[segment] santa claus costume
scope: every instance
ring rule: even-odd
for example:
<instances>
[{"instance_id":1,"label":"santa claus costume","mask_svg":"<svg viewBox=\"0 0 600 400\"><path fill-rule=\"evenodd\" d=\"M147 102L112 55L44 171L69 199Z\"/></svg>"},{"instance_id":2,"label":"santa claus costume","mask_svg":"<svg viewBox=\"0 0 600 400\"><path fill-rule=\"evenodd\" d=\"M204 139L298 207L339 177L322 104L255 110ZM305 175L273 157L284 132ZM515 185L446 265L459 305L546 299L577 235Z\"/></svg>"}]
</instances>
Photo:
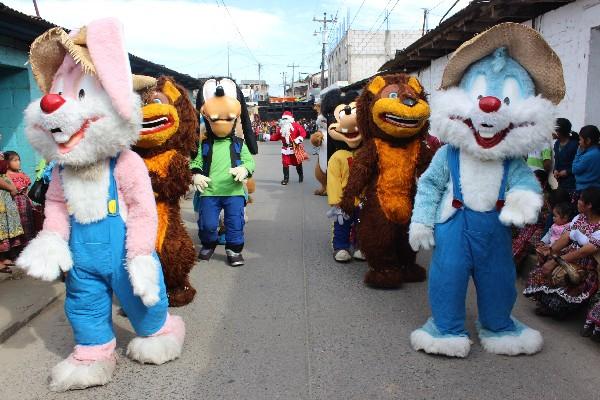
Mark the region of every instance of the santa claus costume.
<instances>
[{"instance_id":1,"label":"santa claus costume","mask_svg":"<svg viewBox=\"0 0 600 400\"><path fill-rule=\"evenodd\" d=\"M281 140L282 144L282 150L281 148L284 179L281 182L282 185L287 185L289 181L289 166L295 166L299 177L299 182L303 182L303 170L302 163L297 160L294 151L294 145L299 145L303 142L307 135L305 129L299 123L295 122L294 118L291 112L285 111L280 120L275 134L271 135L269 139L271 141L277 141Z\"/></svg>"}]
</instances>

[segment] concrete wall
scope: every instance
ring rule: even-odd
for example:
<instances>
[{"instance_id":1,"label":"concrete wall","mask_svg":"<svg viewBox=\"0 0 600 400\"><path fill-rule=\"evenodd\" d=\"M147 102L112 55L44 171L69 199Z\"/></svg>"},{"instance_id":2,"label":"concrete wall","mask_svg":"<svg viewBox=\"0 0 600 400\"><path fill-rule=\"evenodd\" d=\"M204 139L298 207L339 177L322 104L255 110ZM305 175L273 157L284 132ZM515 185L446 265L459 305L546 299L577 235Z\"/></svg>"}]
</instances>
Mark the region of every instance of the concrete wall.
<instances>
[{"instance_id":1,"label":"concrete wall","mask_svg":"<svg viewBox=\"0 0 600 400\"><path fill-rule=\"evenodd\" d=\"M23 170L33 178L35 166L41 157L30 146L24 134L23 111L32 100L42 96L33 78L29 65L25 65L28 60L28 47L9 38L0 36L0 151L12 150L18 152L21 157Z\"/></svg>"},{"instance_id":2,"label":"concrete wall","mask_svg":"<svg viewBox=\"0 0 600 400\"><path fill-rule=\"evenodd\" d=\"M331 76L331 82L342 81L355 82L374 75L383 64L394 57L396 49L403 49L422 36L420 31L402 31L398 30L374 32L350 30L346 34L328 56L328 66Z\"/></svg>"},{"instance_id":3,"label":"concrete wall","mask_svg":"<svg viewBox=\"0 0 600 400\"><path fill-rule=\"evenodd\" d=\"M558 111L559 116L567 118L572 122L574 130L579 130L583 125L590 124L600 125L600 34L596 28L600 27L600 0L580 0L564 6L525 23L538 29L561 59L567 88L565 99L559 104ZM439 87L444 69L450 57L442 57L433 61L431 66L419 72L418 75L426 90L430 92Z\"/></svg>"}]
</instances>

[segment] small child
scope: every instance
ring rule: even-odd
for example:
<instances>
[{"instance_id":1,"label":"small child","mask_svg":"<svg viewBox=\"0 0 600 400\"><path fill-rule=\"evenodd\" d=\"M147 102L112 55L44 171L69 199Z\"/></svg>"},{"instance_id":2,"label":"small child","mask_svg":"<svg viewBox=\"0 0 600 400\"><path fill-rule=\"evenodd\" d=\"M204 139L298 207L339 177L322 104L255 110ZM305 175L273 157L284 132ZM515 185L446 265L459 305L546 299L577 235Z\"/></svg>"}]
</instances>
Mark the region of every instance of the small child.
<instances>
[{"instance_id":1,"label":"small child","mask_svg":"<svg viewBox=\"0 0 600 400\"><path fill-rule=\"evenodd\" d=\"M35 233L33 206L32 202L27 195L27 191L31 183L30 179L26 174L21 171L21 162L19 154L13 151L4 152L4 158L8 164L7 176L10 178L17 190L17 192L14 198L19 214L22 228L24 232L23 245L24 245L34 237L36 232Z\"/></svg>"},{"instance_id":2,"label":"small child","mask_svg":"<svg viewBox=\"0 0 600 400\"><path fill-rule=\"evenodd\" d=\"M571 221L572 208L570 203L563 202L554 206L553 211L553 224L548 231L541 240L544 244L551 246L557 240L558 240L568 227Z\"/></svg>"}]
</instances>

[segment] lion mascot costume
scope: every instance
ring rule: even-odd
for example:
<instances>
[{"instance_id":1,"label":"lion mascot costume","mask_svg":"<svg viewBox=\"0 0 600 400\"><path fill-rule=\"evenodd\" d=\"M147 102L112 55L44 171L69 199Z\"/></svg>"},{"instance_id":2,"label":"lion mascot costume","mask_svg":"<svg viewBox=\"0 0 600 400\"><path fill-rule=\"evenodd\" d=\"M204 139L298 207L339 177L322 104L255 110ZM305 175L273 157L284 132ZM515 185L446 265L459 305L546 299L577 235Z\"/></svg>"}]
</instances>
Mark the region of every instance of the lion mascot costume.
<instances>
[{"instance_id":1,"label":"lion mascot costume","mask_svg":"<svg viewBox=\"0 0 600 400\"><path fill-rule=\"evenodd\" d=\"M170 315L162 271L155 249L158 220L155 200L148 171L141 157L128 148L138 140L142 120L140 98L134 93L128 54L124 45L122 27L117 20L109 18L94 21L68 35L62 28L54 27L36 39L31 46L30 61L34 76L44 96L30 104L25 112L26 134L33 147L46 159L56 161L46 199L44 228L22 253L15 263L31 276L50 281L65 273L66 296L64 309L72 328L76 345L73 352L52 369L50 390L63 391L105 384L110 381L116 365L116 341L112 323L112 296L117 297L137 336L128 344L127 355L141 363L161 364L180 356L186 329L182 319Z\"/></svg>"},{"instance_id":2,"label":"lion mascot costume","mask_svg":"<svg viewBox=\"0 0 600 400\"><path fill-rule=\"evenodd\" d=\"M353 158L348 180L340 205L342 211L349 216L354 214L356 197L363 197L358 226L358 238L360 249L367 260L369 268L364 278L365 284L375 288L399 288L403 282L417 282L426 279L426 271L416 263L416 254L410 247L408 241L408 224L410 220L417 176L426 168L431 157L428 146L424 143L430 111L425 92L417 78L400 73L374 77L366 86L357 101L357 112L358 128L363 140L362 146Z\"/></svg>"},{"instance_id":3,"label":"lion mascot costume","mask_svg":"<svg viewBox=\"0 0 600 400\"><path fill-rule=\"evenodd\" d=\"M163 270L170 306L179 307L190 303L194 298L196 291L189 282L189 274L194 265L196 257L194 245L183 224L180 213L180 200L186 193L192 182L192 177L187 156L197 147L198 120L194 107L186 93L186 89L178 84L170 77L161 76L157 79L141 76L134 76L134 90L141 92L143 119L140 137L133 149L142 157L149 171L158 211L158 230L156 248Z\"/></svg>"},{"instance_id":4,"label":"lion mascot costume","mask_svg":"<svg viewBox=\"0 0 600 400\"><path fill-rule=\"evenodd\" d=\"M467 357L472 343L465 327L465 300L469 279L473 278L477 293L478 316L477 329L482 346L488 352L507 355L532 354L541 350L543 341L540 333L510 316L516 297L515 283L516 271L512 256L510 227L536 222L543 202L540 185L524 160L528 153L544 146L550 141L554 130L555 109L565 93L562 65L558 57L537 31L520 24L504 23L490 29L463 44L452 56L444 72L440 91L432 98L431 130L445 145L436 154L428 169L420 179L410 229L410 242L413 249L434 247L429 273L429 299L432 316L423 327L411 333L411 343L416 350L456 357Z\"/></svg>"}]
</instances>

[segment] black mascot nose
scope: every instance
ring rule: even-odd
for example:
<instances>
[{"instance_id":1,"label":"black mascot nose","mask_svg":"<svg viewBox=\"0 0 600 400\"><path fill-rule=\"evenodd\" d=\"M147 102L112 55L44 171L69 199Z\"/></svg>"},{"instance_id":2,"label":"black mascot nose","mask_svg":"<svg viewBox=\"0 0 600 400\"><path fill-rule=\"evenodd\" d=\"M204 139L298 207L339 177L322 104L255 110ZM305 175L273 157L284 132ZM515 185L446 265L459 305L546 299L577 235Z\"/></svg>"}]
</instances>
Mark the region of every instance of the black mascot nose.
<instances>
[{"instance_id":1,"label":"black mascot nose","mask_svg":"<svg viewBox=\"0 0 600 400\"><path fill-rule=\"evenodd\" d=\"M219 97L223 97L225 94L224 90L222 86L217 86L215 92L215 96Z\"/></svg>"}]
</instances>

